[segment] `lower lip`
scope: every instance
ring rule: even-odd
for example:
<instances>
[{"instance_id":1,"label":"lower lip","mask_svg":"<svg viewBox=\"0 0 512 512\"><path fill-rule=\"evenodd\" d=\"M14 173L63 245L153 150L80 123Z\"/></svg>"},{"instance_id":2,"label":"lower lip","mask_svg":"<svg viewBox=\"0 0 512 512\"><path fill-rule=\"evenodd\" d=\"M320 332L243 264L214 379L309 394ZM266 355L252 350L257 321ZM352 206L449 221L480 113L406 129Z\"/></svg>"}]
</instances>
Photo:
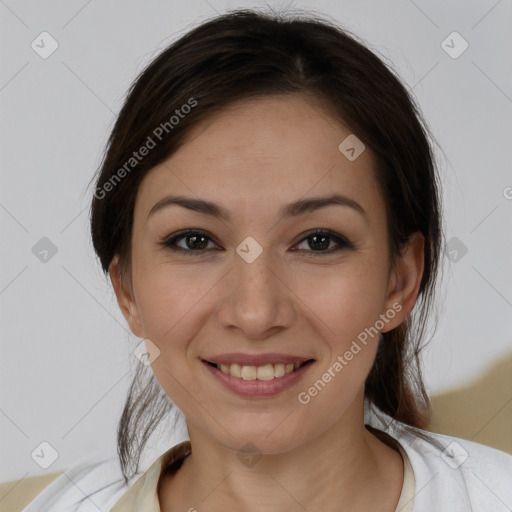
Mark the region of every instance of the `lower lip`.
<instances>
[{"instance_id":1,"label":"lower lip","mask_svg":"<svg viewBox=\"0 0 512 512\"><path fill-rule=\"evenodd\" d=\"M274 396L290 388L301 380L304 374L314 362L310 361L304 364L296 370L281 377L266 381L260 380L246 380L234 377L224 373L220 370L204 361L202 361L212 376L228 389L238 395L246 397L269 397Z\"/></svg>"}]
</instances>

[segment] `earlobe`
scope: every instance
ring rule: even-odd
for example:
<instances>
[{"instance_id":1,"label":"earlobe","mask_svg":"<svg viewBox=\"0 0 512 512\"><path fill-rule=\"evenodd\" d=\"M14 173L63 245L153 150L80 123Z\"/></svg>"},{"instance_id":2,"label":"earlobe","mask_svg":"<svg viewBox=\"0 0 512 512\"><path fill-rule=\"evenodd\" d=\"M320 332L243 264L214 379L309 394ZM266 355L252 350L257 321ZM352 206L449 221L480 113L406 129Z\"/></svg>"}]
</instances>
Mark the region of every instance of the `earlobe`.
<instances>
[{"instance_id":1,"label":"earlobe","mask_svg":"<svg viewBox=\"0 0 512 512\"><path fill-rule=\"evenodd\" d=\"M135 301L132 293L122 278L119 266L119 256L116 254L112 260L109 267L109 274L116 296L119 307L133 334L138 337L143 337L140 321Z\"/></svg>"},{"instance_id":2,"label":"earlobe","mask_svg":"<svg viewBox=\"0 0 512 512\"><path fill-rule=\"evenodd\" d=\"M407 317L412 310L418 296L424 269L424 238L423 234L419 232L415 232L410 237L406 245L397 259L389 284L388 295L386 301L386 310L393 309L397 312L392 321L388 323L382 332L388 332L402 323Z\"/></svg>"}]
</instances>

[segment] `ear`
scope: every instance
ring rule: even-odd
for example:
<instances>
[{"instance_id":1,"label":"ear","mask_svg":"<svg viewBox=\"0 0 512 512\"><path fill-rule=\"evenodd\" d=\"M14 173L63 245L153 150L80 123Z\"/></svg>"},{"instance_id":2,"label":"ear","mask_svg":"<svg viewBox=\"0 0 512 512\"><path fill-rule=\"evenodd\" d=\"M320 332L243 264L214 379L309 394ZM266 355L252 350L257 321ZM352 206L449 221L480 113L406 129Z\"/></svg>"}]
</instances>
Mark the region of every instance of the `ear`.
<instances>
[{"instance_id":1,"label":"ear","mask_svg":"<svg viewBox=\"0 0 512 512\"><path fill-rule=\"evenodd\" d=\"M424 269L424 238L423 234L419 232L415 232L410 237L406 245L397 259L388 283L388 289L385 306L387 311L394 310L396 314L385 326L381 332L387 332L393 329L402 323L407 317L412 310L416 301L419 291Z\"/></svg>"},{"instance_id":2,"label":"ear","mask_svg":"<svg viewBox=\"0 0 512 512\"><path fill-rule=\"evenodd\" d=\"M110 263L109 270L110 277L116 296L119 307L131 330L134 335L140 338L144 337L136 303L133 297L133 294L122 278L119 265L119 256L116 254Z\"/></svg>"}]
</instances>

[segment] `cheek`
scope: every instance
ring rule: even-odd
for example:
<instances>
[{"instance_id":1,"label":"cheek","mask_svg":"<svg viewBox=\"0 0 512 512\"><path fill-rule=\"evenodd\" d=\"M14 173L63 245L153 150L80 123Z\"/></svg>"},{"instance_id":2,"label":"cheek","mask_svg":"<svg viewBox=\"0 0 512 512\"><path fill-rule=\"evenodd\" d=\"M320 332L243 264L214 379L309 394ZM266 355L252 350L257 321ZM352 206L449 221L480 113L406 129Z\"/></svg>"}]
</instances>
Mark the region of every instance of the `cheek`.
<instances>
[{"instance_id":1,"label":"cheek","mask_svg":"<svg viewBox=\"0 0 512 512\"><path fill-rule=\"evenodd\" d=\"M134 271L133 276L135 297L142 327L146 337L161 343L163 350L170 345L174 346L186 337L187 332L189 337L194 334L191 330L192 318L200 305L208 298L208 292L215 283L214 275L199 271L192 271L186 265L182 267L166 263L159 254L155 256L148 249L146 253L134 254L133 267Z\"/></svg>"},{"instance_id":2,"label":"cheek","mask_svg":"<svg viewBox=\"0 0 512 512\"><path fill-rule=\"evenodd\" d=\"M144 335L159 347L160 354L152 363L153 373L163 390L187 417L195 418L200 410L195 403L202 400L203 391L199 382L193 377L197 372L198 361L190 357L191 340L198 336L202 327L202 315L205 305L205 291L212 287L198 281L191 282L192 277L176 272L157 271L153 266L153 271L140 276L137 298L139 303L139 311Z\"/></svg>"},{"instance_id":3,"label":"cheek","mask_svg":"<svg viewBox=\"0 0 512 512\"><path fill-rule=\"evenodd\" d=\"M359 269L354 266L346 272L340 272L324 280L310 280L308 287L310 291L308 306L319 315L311 315L316 326L314 330L320 337L323 347L319 351L321 358L314 373L305 381L297 392L298 408L305 414L304 427L308 426L312 429L318 428L316 417L321 419L326 424L330 424L338 420L354 402L359 393L363 393L364 383L374 362L379 342L378 330L374 327L382 312L385 282L379 267Z\"/></svg>"},{"instance_id":4,"label":"cheek","mask_svg":"<svg viewBox=\"0 0 512 512\"><path fill-rule=\"evenodd\" d=\"M376 325L383 311L387 278L385 265L375 260L369 263L369 258L328 273L312 275L302 281L302 296L307 297L303 314L308 314L314 326L313 330L323 342L319 352L322 356L314 377L314 382L306 383L308 387L303 390L311 397L321 390L325 400L318 401L315 407L322 407L322 404L332 404L331 397L342 408L352 399L364 383L374 361L379 341L378 329ZM320 380L325 384L325 390L321 382L313 389L309 387Z\"/></svg>"},{"instance_id":5,"label":"cheek","mask_svg":"<svg viewBox=\"0 0 512 512\"><path fill-rule=\"evenodd\" d=\"M380 314L385 303L387 278L384 266L374 262L368 264L360 263L340 267L329 272L317 272L306 276L302 275L295 285L303 290L298 295L305 298L304 303L315 315L317 319L316 324L323 323L332 345L341 348L349 341L358 336L359 333L374 325Z\"/></svg>"}]
</instances>

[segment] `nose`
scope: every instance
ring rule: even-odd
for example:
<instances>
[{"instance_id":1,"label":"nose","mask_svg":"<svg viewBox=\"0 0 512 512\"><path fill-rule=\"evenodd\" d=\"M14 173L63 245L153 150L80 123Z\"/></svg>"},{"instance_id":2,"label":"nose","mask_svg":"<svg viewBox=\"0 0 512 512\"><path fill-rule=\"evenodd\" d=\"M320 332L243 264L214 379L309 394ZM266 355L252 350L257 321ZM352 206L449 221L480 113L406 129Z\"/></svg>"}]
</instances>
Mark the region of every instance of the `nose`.
<instances>
[{"instance_id":1,"label":"nose","mask_svg":"<svg viewBox=\"0 0 512 512\"><path fill-rule=\"evenodd\" d=\"M273 261L269 249L263 249L262 253L253 261L249 263L235 252L232 270L227 277L220 306L218 310L218 316L221 326L234 331L239 331L239 335L247 339L258 340L264 339L290 326L294 319L295 311L293 299L294 295L286 283L286 277L276 261Z\"/></svg>"}]
</instances>

